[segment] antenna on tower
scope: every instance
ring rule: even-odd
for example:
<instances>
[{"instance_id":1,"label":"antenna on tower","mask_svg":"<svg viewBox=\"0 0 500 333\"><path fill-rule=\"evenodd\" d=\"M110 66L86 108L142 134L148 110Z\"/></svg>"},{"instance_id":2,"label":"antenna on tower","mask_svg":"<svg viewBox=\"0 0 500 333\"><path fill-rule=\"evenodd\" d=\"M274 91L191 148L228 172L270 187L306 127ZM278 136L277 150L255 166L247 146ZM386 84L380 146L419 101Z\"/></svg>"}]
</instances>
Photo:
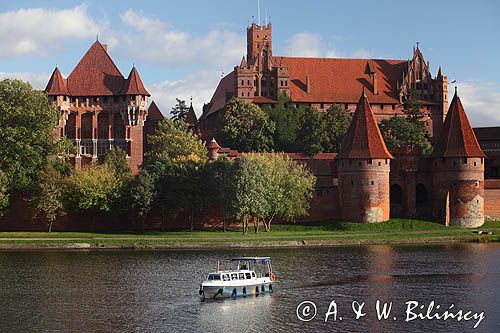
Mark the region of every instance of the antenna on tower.
<instances>
[{"instance_id":1,"label":"antenna on tower","mask_svg":"<svg viewBox=\"0 0 500 333\"><path fill-rule=\"evenodd\" d=\"M258 13L258 26L262 25L261 24L260 15L260 0L257 0L257 5L258 9L257 7Z\"/></svg>"}]
</instances>

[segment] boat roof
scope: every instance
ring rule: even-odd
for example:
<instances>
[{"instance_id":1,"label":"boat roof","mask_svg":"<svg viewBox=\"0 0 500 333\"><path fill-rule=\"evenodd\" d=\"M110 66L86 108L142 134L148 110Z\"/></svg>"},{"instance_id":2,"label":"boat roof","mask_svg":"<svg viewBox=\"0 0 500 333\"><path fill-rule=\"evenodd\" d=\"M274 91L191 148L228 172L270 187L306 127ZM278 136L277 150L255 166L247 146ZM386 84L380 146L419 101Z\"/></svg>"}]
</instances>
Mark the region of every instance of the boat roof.
<instances>
[{"instance_id":1,"label":"boat roof","mask_svg":"<svg viewBox=\"0 0 500 333\"><path fill-rule=\"evenodd\" d=\"M237 257L230 260L235 261L246 261L263 262L269 262L271 261L271 257Z\"/></svg>"}]
</instances>

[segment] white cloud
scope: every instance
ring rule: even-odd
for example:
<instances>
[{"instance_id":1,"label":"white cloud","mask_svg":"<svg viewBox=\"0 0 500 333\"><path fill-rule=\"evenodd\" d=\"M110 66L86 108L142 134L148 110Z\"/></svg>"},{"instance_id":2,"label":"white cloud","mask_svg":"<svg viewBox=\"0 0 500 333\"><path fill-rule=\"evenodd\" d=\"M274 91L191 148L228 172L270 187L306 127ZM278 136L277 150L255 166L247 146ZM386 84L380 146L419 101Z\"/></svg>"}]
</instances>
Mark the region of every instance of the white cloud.
<instances>
[{"instance_id":1,"label":"white cloud","mask_svg":"<svg viewBox=\"0 0 500 333\"><path fill-rule=\"evenodd\" d=\"M360 49L350 54L343 52L341 52L331 47L332 45L318 33L305 32L301 32L295 34L288 40L284 50L285 55L296 57L307 57L330 58L338 57L339 58L370 58L370 53L364 49ZM338 36L333 36L331 40L340 40Z\"/></svg>"},{"instance_id":2,"label":"white cloud","mask_svg":"<svg viewBox=\"0 0 500 333\"><path fill-rule=\"evenodd\" d=\"M146 87L151 94L151 99L155 101L159 108L165 116L169 115L172 108L176 103L176 98L184 100L189 104L190 98L193 97L193 106L197 115L201 116L203 104L209 102L214 91L220 79L220 73L203 70L188 75L186 79L171 81L165 81Z\"/></svg>"},{"instance_id":3,"label":"white cloud","mask_svg":"<svg viewBox=\"0 0 500 333\"><path fill-rule=\"evenodd\" d=\"M14 79L19 79L23 81L28 82L36 89L41 90L45 88L50 78L51 73L43 73L21 72L0 72L0 81L7 78Z\"/></svg>"},{"instance_id":4,"label":"white cloud","mask_svg":"<svg viewBox=\"0 0 500 333\"><path fill-rule=\"evenodd\" d=\"M500 126L500 114L498 111L498 107L500 104L500 89L498 88L498 84L473 80L467 80L462 83L458 84L458 93L472 126L474 127L491 126ZM454 87L450 84L449 98L454 95ZM451 103L451 98L448 99Z\"/></svg>"},{"instance_id":5,"label":"white cloud","mask_svg":"<svg viewBox=\"0 0 500 333\"><path fill-rule=\"evenodd\" d=\"M12 57L30 54L46 55L50 50L56 49L66 41L64 40L85 39L98 35L103 36L107 36L112 47L116 43L116 39L110 31L106 22L102 23L98 23L88 15L86 5L81 5L70 9L62 9L62 10L39 8L24 8L16 11L0 12L0 42L3 46L0 50L0 57Z\"/></svg>"},{"instance_id":6,"label":"white cloud","mask_svg":"<svg viewBox=\"0 0 500 333\"><path fill-rule=\"evenodd\" d=\"M127 54L134 59L140 59L152 63L171 66L188 65L195 63L199 65L223 67L234 66L245 52L245 41L244 37L233 32L225 30L221 27L215 27L203 36L194 36L188 33L174 30L164 22L157 19L146 16L141 12L136 12L130 9L121 15L122 22L131 29L127 32L122 34Z\"/></svg>"}]
</instances>

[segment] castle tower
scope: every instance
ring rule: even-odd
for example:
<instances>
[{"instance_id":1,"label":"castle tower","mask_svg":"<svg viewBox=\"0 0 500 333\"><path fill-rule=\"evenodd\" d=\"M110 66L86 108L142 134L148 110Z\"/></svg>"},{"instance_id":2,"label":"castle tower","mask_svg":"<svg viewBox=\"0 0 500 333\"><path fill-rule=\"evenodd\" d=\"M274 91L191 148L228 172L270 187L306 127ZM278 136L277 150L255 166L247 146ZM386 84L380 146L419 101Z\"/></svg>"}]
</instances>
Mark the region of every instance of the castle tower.
<instances>
[{"instance_id":1,"label":"castle tower","mask_svg":"<svg viewBox=\"0 0 500 333\"><path fill-rule=\"evenodd\" d=\"M390 168L390 161L393 157L387 149L367 98L363 91L358 103L352 122L344 140L340 153L335 157L339 176L339 200L342 220L367 223L388 221L390 216L390 200L389 196L390 184L389 178Z\"/></svg>"},{"instance_id":2,"label":"castle tower","mask_svg":"<svg viewBox=\"0 0 500 333\"><path fill-rule=\"evenodd\" d=\"M255 95L254 78L254 71L252 67L248 65L248 64L244 56L239 66L234 67L234 88L236 96L235 97L249 101L252 101Z\"/></svg>"},{"instance_id":3,"label":"castle tower","mask_svg":"<svg viewBox=\"0 0 500 333\"><path fill-rule=\"evenodd\" d=\"M258 25L254 23L249 27L247 29L247 63L253 64L259 55L261 54L270 58L272 57L272 28L270 23L264 26Z\"/></svg>"},{"instance_id":4,"label":"castle tower","mask_svg":"<svg viewBox=\"0 0 500 333\"><path fill-rule=\"evenodd\" d=\"M484 223L484 162L485 156L478 143L456 91L452 101L445 120L442 131L431 155L432 159L434 195L434 215L438 221L446 225L452 225L464 227L478 227Z\"/></svg>"},{"instance_id":5,"label":"castle tower","mask_svg":"<svg viewBox=\"0 0 500 333\"><path fill-rule=\"evenodd\" d=\"M57 66L53 72L45 89L45 91L49 97L49 101L55 104L59 112L59 125L57 131L57 137L60 138L64 136L65 134L64 130L68 119L69 114L70 102L70 94L68 90L65 82Z\"/></svg>"},{"instance_id":6,"label":"castle tower","mask_svg":"<svg viewBox=\"0 0 500 333\"><path fill-rule=\"evenodd\" d=\"M221 147L220 146L215 139L216 138L212 138L212 140L208 143L207 147L208 153L207 155L210 161L214 161L218 159L219 155L219 153L218 152Z\"/></svg>"}]
</instances>

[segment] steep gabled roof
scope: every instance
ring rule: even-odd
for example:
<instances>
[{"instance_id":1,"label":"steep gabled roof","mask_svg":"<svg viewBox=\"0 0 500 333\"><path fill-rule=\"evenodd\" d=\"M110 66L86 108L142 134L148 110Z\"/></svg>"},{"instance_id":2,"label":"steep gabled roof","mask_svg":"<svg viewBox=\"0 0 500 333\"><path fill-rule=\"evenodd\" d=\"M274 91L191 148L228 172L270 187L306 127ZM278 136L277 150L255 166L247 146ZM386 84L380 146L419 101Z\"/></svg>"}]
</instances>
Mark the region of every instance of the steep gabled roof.
<instances>
[{"instance_id":1,"label":"steep gabled roof","mask_svg":"<svg viewBox=\"0 0 500 333\"><path fill-rule=\"evenodd\" d=\"M198 125L198 121L192 105L192 102L191 104L188 111L186 119L186 123L187 123L192 126L197 127Z\"/></svg>"},{"instance_id":2,"label":"steep gabled roof","mask_svg":"<svg viewBox=\"0 0 500 333\"><path fill-rule=\"evenodd\" d=\"M148 109L148 111L147 120L156 121L158 121L164 119L164 117L158 107L154 101L153 100Z\"/></svg>"},{"instance_id":3,"label":"steep gabled roof","mask_svg":"<svg viewBox=\"0 0 500 333\"><path fill-rule=\"evenodd\" d=\"M68 77L67 82L68 89L71 95L76 96L106 96L119 94L124 82L124 78L100 42L96 41L89 49Z\"/></svg>"},{"instance_id":4,"label":"steep gabled roof","mask_svg":"<svg viewBox=\"0 0 500 333\"><path fill-rule=\"evenodd\" d=\"M66 96L70 95L65 82L58 68L59 67L56 67L52 74L50 79L45 89L45 91L49 96L56 95L66 95Z\"/></svg>"},{"instance_id":5,"label":"steep gabled roof","mask_svg":"<svg viewBox=\"0 0 500 333\"><path fill-rule=\"evenodd\" d=\"M335 157L338 159L367 159L371 158L376 159L380 159L393 158L387 149L365 93L364 90L360 98L350 126L342 145L340 153Z\"/></svg>"},{"instance_id":6,"label":"steep gabled roof","mask_svg":"<svg viewBox=\"0 0 500 333\"><path fill-rule=\"evenodd\" d=\"M134 65L130 72L128 77L125 81L121 90L120 94L123 95L145 95L150 96L149 92L146 90L143 84L139 74Z\"/></svg>"},{"instance_id":7,"label":"steep gabled roof","mask_svg":"<svg viewBox=\"0 0 500 333\"><path fill-rule=\"evenodd\" d=\"M439 158L444 157L486 157L480 147L463 107L460 99L456 91L450 106L444 123L443 128L432 153L431 156Z\"/></svg>"}]
</instances>

